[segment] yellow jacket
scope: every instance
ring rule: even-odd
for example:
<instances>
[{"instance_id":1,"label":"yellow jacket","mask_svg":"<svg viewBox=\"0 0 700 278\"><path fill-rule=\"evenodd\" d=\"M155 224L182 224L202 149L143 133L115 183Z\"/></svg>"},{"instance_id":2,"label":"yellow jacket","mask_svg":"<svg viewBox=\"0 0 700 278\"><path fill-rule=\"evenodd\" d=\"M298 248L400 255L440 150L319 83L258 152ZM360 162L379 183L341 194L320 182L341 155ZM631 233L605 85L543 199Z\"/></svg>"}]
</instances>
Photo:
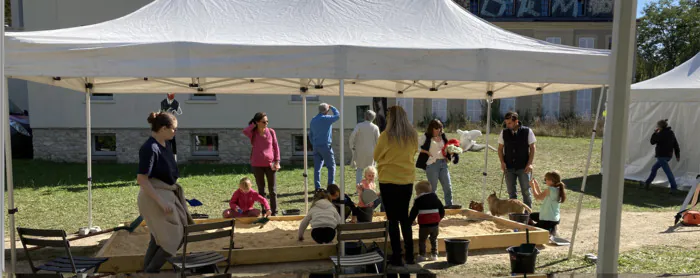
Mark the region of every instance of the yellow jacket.
<instances>
[{"instance_id":1,"label":"yellow jacket","mask_svg":"<svg viewBox=\"0 0 700 278\"><path fill-rule=\"evenodd\" d=\"M387 134L383 132L379 137L378 142L374 151L374 160L376 161L378 173L378 179L380 183L388 183L401 185L408 184L413 184L415 177L415 155L418 149L418 145L407 144L399 145L394 142L390 142Z\"/></svg>"}]
</instances>

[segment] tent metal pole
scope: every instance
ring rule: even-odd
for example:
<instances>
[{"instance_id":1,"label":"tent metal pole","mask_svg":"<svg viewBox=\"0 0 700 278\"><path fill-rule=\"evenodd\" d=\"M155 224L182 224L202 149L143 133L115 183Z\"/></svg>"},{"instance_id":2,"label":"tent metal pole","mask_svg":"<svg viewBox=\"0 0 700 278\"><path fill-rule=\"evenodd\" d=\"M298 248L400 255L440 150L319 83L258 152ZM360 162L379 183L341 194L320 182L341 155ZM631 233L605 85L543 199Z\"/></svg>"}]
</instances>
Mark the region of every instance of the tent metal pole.
<instances>
[{"instance_id":1,"label":"tent metal pole","mask_svg":"<svg viewBox=\"0 0 700 278\"><path fill-rule=\"evenodd\" d=\"M616 275L618 271L618 264L621 218L624 187L624 167L627 149L624 147L627 143L629 116L629 103L635 41L636 15L637 0L617 0L614 4L613 41L614 41L610 63L609 89L614 93L609 94L609 110L607 114L611 123L605 127L604 145L608 146L602 159L605 161L601 195L601 207L598 252L597 275Z\"/></svg>"},{"instance_id":2,"label":"tent metal pole","mask_svg":"<svg viewBox=\"0 0 700 278\"><path fill-rule=\"evenodd\" d=\"M4 84L2 86L4 91L3 95L3 125L5 153L5 174L8 196L8 210L10 226L10 234L11 264L12 266L9 273L15 273L17 261L16 250L16 231L15 214L17 211L15 207L14 200L13 166L11 142L11 135L9 123L9 93L8 89L7 78L3 77ZM4 47L3 49L3 58L4 56ZM4 265L4 259L3 261L3 267Z\"/></svg>"},{"instance_id":3,"label":"tent metal pole","mask_svg":"<svg viewBox=\"0 0 700 278\"><path fill-rule=\"evenodd\" d=\"M5 75L5 43L3 39L0 43L0 73L2 76L0 87L3 91L2 101L1 102L3 113L2 119L3 119L2 128L5 152L4 163L5 172L0 175L0 185L6 180L8 199L8 211L10 226L10 230L11 268L9 273L14 273L16 268L15 214L17 211L14 204L14 194L13 173L12 160L11 137L9 121L9 99L8 80ZM0 266L0 275L5 269L5 265L4 248L3 246L2 263ZM5 34L4 26L0 31L0 35L4 38ZM2 11L2 18L6 17L4 8ZM5 187L3 185L3 193ZM12 278L12 275L7 276ZM4 203L4 195L3 200Z\"/></svg>"},{"instance_id":4,"label":"tent metal pole","mask_svg":"<svg viewBox=\"0 0 700 278\"><path fill-rule=\"evenodd\" d=\"M345 143L344 132L344 111L345 113L344 104L344 87L345 83L343 78L340 81L340 91L339 89L340 97L340 160L340 199L341 203L340 208L340 215L344 224L345 220L345 210L344 206L345 186L345 160L344 147ZM345 251L344 244L341 242L339 251L341 256L345 255Z\"/></svg>"},{"instance_id":5,"label":"tent metal pole","mask_svg":"<svg viewBox=\"0 0 700 278\"><path fill-rule=\"evenodd\" d=\"M488 170L488 163L489 143L489 139L491 128L491 105L493 101L493 91L488 91L486 100L487 106L487 119L486 124L487 122L486 131L486 140L484 172L482 174L482 182L481 203L485 205L486 197L486 189Z\"/></svg>"},{"instance_id":6,"label":"tent metal pole","mask_svg":"<svg viewBox=\"0 0 700 278\"><path fill-rule=\"evenodd\" d=\"M304 179L304 190L305 210L305 214L308 214L309 207L308 200L308 147L307 143L308 139L307 130L307 98L306 94L302 94L303 118L303 139L304 167L303 177Z\"/></svg>"},{"instance_id":7,"label":"tent metal pole","mask_svg":"<svg viewBox=\"0 0 700 278\"><path fill-rule=\"evenodd\" d=\"M586 164L584 171L582 184L581 189L578 200L572 235L569 247L568 257L566 258L571 259L574 247L576 236L580 213L582 204L582 200L584 195L587 182L587 178L591 161L593 148L597 131L597 125L601 111L600 111L602 106L603 98L606 92L607 87L603 85L601 91L598 102L595 119L590 142L589 141L589 146Z\"/></svg>"},{"instance_id":8,"label":"tent metal pole","mask_svg":"<svg viewBox=\"0 0 700 278\"><path fill-rule=\"evenodd\" d=\"M88 78L86 85L85 93L86 113L86 143L87 165L87 178L88 200L88 224L87 228L89 233L91 228L93 227L92 218L92 161L91 118L91 86L88 85L90 81Z\"/></svg>"}]
</instances>

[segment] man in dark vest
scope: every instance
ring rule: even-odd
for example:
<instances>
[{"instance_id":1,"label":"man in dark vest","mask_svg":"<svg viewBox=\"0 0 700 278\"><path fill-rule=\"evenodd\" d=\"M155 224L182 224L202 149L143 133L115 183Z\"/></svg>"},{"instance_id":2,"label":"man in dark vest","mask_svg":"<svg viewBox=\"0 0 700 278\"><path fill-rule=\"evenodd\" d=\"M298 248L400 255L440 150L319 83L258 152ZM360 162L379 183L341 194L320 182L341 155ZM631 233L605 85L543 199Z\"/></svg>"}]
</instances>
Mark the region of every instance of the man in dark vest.
<instances>
[{"instance_id":1,"label":"man in dark vest","mask_svg":"<svg viewBox=\"0 0 700 278\"><path fill-rule=\"evenodd\" d=\"M160 107L160 111L163 112L168 112L173 114L174 115L178 116L182 114L182 110L180 106L178 101L174 99L174 93L168 93L167 98L162 101L161 102ZM177 158L176 143L175 136L171 141L172 151L173 149L173 153Z\"/></svg>"},{"instance_id":2,"label":"man in dark vest","mask_svg":"<svg viewBox=\"0 0 700 278\"><path fill-rule=\"evenodd\" d=\"M498 140L499 145L498 152L501 164L501 168L504 172L508 192L510 199L517 199L516 179L520 186L523 197L523 202L532 208L532 203L528 176L532 171L532 165L535 155L535 147L536 139L532 130L520 123L516 112L507 112L505 118L506 129L502 130Z\"/></svg>"}]
</instances>

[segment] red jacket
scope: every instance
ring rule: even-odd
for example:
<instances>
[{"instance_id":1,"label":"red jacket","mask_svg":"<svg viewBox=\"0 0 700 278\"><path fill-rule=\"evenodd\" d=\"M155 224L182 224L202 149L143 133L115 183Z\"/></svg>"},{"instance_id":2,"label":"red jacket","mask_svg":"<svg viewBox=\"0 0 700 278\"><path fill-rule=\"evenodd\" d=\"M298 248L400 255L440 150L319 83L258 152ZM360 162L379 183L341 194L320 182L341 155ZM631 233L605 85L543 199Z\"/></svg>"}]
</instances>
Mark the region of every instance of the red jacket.
<instances>
[{"instance_id":1,"label":"red jacket","mask_svg":"<svg viewBox=\"0 0 700 278\"><path fill-rule=\"evenodd\" d=\"M236 211L237 207L240 207L244 211L252 210L256 201L262 204L266 210L271 210L268 201L261 195L257 192L252 189L247 193L244 193L241 189L237 189L233 194L229 203L230 209Z\"/></svg>"}]
</instances>

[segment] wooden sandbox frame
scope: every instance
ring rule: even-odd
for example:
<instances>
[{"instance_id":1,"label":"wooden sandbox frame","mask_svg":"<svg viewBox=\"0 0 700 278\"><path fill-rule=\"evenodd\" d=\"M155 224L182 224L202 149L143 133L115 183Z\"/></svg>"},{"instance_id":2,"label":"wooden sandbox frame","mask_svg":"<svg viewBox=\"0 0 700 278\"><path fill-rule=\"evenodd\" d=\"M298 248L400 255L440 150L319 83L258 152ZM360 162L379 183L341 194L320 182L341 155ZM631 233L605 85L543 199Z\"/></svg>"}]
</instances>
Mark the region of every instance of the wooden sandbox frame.
<instances>
[{"instance_id":1,"label":"wooden sandbox frame","mask_svg":"<svg viewBox=\"0 0 700 278\"><path fill-rule=\"evenodd\" d=\"M539 245L549 243L549 233L545 230L499 217L468 209L456 210L446 210L446 215L463 215L471 218L487 220L518 230L517 232L458 237L470 240L469 250L500 248L505 248L519 245L526 242L526 229L530 230L530 242ZM232 265L244 265L280 263L320 260L329 259L330 256L336 255L336 244L313 244L311 245L264 248L236 249L232 250L231 255ZM119 255L108 257L107 261L99 267L99 273L125 273L143 271L143 255ZM303 215L297 216L278 216L270 217L270 221L299 221L303 219ZM102 255L109 249L111 243L118 234L115 232L98 252L96 257L106 257ZM258 218L238 218L235 223L250 224ZM197 219L195 223L208 223L220 221L223 219ZM438 239L439 250L445 250L445 243L443 238ZM418 239L414 238L414 250L418 250ZM229 250L219 250L218 252L226 256ZM381 212L377 212L373 216L386 216ZM167 264L163 268L170 269L171 265ZM140 225L145 226L145 222Z\"/></svg>"}]
</instances>

